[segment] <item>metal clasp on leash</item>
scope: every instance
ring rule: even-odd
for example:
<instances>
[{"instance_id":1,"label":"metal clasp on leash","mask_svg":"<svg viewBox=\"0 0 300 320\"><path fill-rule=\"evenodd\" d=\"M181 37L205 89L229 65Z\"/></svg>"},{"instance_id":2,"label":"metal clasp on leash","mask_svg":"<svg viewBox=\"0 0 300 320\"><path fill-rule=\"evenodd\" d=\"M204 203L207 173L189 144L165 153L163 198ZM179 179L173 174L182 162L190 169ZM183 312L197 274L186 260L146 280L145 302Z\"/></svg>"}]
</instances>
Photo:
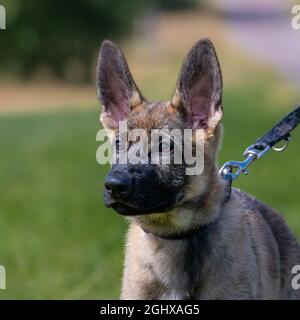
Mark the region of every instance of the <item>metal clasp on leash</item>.
<instances>
[{"instance_id":1,"label":"metal clasp on leash","mask_svg":"<svg viewBox=\"0 0 300 320\"><path fill-rule=\"evenodd\" d=\"M219 172L222 177L228 182L228 189L232 190L231 189L231 182L237 179L241 174L245 174L245 175L249 173L248 168L255 160L259 159L265 155L269 150L273 149L274 151L281 152L286 149L291 138L290 132L296 128L300 122L300 106L298 106L263 136L255 141L257 142L250 146L244 151L244 156L247 158L243 161L229 161L224 164L221 168ZM275 147L280 141L285 141L284 145L280 147Z\"/></svg>"},{"instance_id":2,"label":"metal clasp on leash","mask_svg":"<svg viewBox=\"0 0 300 320\"><path fill-rule=\"evenodd\" d=\"M249 172L248 167L256 160L261 158L271 149L278 152L281 152L285 150L291 137L289 134L285 139L285 143L282 147L278 148L272 147L272 148L268 145L264 143L260 143L254 144L250 146L245 150L243 154L246 158L244 161L229 161L224 164L221 168L219 172L221 176L230 176L231 180L235 180L242 174L247 175Z\"/></svg>"}]
</instances>

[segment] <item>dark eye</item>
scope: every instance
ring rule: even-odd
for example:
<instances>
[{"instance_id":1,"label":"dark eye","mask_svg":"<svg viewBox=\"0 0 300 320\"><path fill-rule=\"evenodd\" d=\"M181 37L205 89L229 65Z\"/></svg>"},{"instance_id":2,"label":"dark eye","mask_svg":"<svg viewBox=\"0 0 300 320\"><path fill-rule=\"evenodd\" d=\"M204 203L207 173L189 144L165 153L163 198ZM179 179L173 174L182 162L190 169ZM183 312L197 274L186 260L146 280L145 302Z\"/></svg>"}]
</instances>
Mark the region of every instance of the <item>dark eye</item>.
<instances>
[{"instance_id":1,"label":"dark eye","mask_svg":"<svg viewBox=\"0 0 300 320\"><path fill-rule=\"evenodd\" d=\"M120 142L119 138L116 138L115 143L115 147L118 152L120 148Z\"/></svg>"},{"instance_id":2,"label":"dark eye","mask_svg":"<svg viewBox=\"0 0 300 320\"><path fill-rule=\"evenodd\" d=\"M159 150L158 148L159 153L162 153L163 149L163 141L161 135L159 138Z\"/></svg>"},{"instance_id":3,"label":"dark eye","mask_svg":"<svg viewBox=\"0 0 300 320\"><path fill-rule=\"evenodd\" d=\"M174 142L172 138L170 141L170 152L171 154L174 150Z\"/></svg>"},{"instance_id":4,"label":"dark eye","mask_svg":"<svg viewBox=\"0 0 300 320\"><path fill-rule=\"evenodd\" d=\"M163 153L165 151L163 150L168 150L169 147L170 152L171 154L174 150L174 141L172 139L165 141L163 141L162 137L159 137L159 153Z\"/></svg>"}]
</instances>

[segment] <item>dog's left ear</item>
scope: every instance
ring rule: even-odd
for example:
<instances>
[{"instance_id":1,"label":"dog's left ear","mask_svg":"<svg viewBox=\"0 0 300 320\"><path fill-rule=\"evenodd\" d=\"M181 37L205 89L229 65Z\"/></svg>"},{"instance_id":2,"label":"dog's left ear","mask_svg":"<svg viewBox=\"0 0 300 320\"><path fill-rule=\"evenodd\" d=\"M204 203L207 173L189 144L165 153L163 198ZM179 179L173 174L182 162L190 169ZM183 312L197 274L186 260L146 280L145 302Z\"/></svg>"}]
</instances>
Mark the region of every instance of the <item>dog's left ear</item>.
<instances>
[{"instance_id":1,"label":"dog's left ear","mask_svg":"<svg viewBox=\"0 0 300 320\"><path fill-rule=\"evenodd\" d=\"M221 72L217 57L213 46L210 40L204 39L196 43L189 52L183 64L177 84L176 92L171 102L173 107L183 110L185 114L188 126L193 129L200 128L214 130L217 125L220 121L222 117L222 108L221 104L222 92L222 79Z\"/></svg>"}]
</instances>

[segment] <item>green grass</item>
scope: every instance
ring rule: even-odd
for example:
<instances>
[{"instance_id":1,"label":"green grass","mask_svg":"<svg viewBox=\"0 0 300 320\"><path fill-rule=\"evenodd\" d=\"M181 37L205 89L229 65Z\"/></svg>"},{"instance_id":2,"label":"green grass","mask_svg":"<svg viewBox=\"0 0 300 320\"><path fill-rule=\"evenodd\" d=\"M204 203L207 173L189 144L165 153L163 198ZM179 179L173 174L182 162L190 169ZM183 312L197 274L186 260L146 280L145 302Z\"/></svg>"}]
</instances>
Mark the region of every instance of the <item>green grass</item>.
<instances>
[{"instance_id":1,"label":"green grass","mask_svg":"<svg viewBox=\"0 0 300 320\"><path fill-rule=\"evenodd\" d=\"M105 208L102 199L102 188L106 168L98 166L95 159L96 144L95 137L99 126L97 112L76 112L42 115L29 115L0 118L1 167L0 176L0 264L5 266L7 274L7 290L0 292L0 298L107 298L118 297L118 291L121 274L121 264L123 252L123 238L125 227L123 220Z\"/></svg>"},{"instance_id":2,"label":"green grass","mask_svg":"<svg viewBox=\"0 0 300 320\"><path fill-rule=\"evenodd\" d=\"M0 299L14 298L19 299L66 299L70 298L91 299L118 298L122 266L126 223L114 212L105 208L102 198L103 181L108 167L102 167L96 163L95 156L97 145L95 138L99 125L97 111L77 111L75 112L56 112L46 114L10 115L0 117L0 264L5 266L7 274L7 290L0 290ZM219 163L231 159L242 160L242 151L276 122L293 104L292 99L286 98L285 105L275 99L273 90L260 83L247 87L225 89L224 105L225 109L225 136ZM251 174L247 177L241 177L234 185L251 193L284 213L290 227L300 239L300 206L299 199L300 177L299 162L300 130L298 129L290 146L285 153L279 154L273 152L252 166Z\"/></svg>"}]
</instances>

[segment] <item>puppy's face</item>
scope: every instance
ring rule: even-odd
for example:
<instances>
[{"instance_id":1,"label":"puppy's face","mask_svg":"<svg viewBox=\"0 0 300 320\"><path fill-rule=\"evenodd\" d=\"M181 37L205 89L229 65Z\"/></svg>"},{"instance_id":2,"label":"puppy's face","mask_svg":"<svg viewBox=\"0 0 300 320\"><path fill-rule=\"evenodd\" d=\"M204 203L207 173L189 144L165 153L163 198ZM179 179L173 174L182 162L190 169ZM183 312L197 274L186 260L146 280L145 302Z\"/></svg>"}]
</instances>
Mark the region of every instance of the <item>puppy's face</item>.
<instances>
[{"instance_id":1,"label":"puppy's face","mask_svg":"<svg viewBox=\"0 0 300 320\"><path fill-rule=\"evenodd\" d=\"M140 137L126 141L125 147L120 148L121 133L119 127L120 122L127 121L127 139L135 129L142 129L148 145L144 151L147 159L142 163L138 163L114 164L106 177L104 195L106 205L124 215L141 215L166 212L203 192L215 163L215 158L220 132L219 123L222 117L221 96L222 83L220 69L214 49L209 40L202 40L195 44L187 56L181 71L174 96L170 101L153 103L146 100L137 87L131 75L124 57L120 50L112 42L106 41L101 46L97 70L97 80L99 96L103 104L101 119L103 125L113 139L117 159L126 151L129 156L140 151ZM190 165L183 156L181 164L173 160L177 151L183 153L186 144L190 143L194 150L196 129L203 129L204 135L204 170L202 174L195 176L186 175L186 170ZM168 147L164 148L165 139L161 138L156 141L154 132L158 129L162 132L174 132L181 133L181 138L177 135L167 134ZM184 129L193 129L190 141L183 139ZM157 163L153 163L154 155L161 160ZM165 157L169 158L167 164L162 161ZM152 148L155 139L158 148Z\"/></svg>"}]
</instances>

